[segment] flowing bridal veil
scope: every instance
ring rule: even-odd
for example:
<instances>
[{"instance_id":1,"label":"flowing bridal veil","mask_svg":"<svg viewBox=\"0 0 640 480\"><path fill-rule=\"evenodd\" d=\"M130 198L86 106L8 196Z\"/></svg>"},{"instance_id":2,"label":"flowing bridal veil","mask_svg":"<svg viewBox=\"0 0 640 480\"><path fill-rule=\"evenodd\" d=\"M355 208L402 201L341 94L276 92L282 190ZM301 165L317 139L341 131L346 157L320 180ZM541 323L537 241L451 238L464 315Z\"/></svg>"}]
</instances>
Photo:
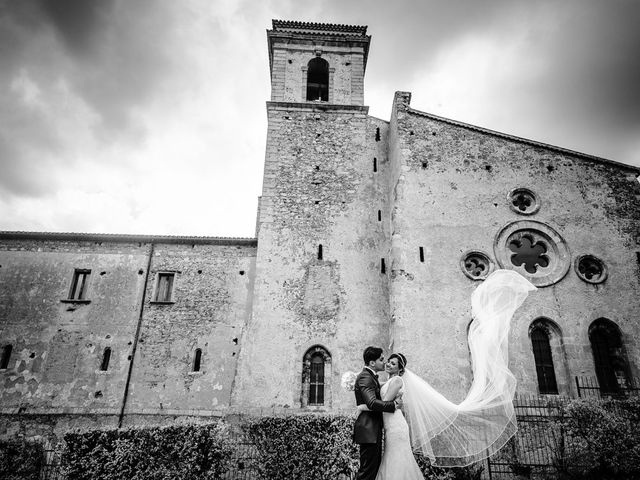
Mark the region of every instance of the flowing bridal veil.
<instances>
[{"instance_id":1,"label":"flowing bridal veil","mask_svg":"<svg viewBox=\"0 0 640 480\"><path fill-rule=\"evenodd\" d=\"M404 375L404 413L409 426L412 449L430 458L436 466L464 466L487 457L499 450L515 433L517 428L513 403L516 381L508 366L508 341L510 322L514 313L525 300L529 291L536 290L533 285L518 273L510 270L496 270L474 292L471 299L473 317L468 336L473 372L473 382L465 399L459 404L453 404L421 378L407 369Z\"/></svg>"}]
</instances>

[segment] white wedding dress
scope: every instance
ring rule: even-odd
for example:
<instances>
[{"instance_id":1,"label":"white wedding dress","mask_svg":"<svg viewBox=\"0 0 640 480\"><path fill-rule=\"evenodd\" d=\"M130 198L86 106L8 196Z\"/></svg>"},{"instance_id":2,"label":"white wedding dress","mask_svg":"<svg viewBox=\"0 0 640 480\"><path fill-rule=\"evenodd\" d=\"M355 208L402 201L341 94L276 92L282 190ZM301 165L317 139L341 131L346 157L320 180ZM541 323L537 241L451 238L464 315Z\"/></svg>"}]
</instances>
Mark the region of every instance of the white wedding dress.
<instances>
[{"instance_id":1,"label":"white wedding dress","mask_svg":"<svg viewBox=\"0 0 640 480\"><path fill-rule=\"evenodd\" d=\"M385 396L392 382L402 381L404 411L383 414L385 436L384 453L376 480L422 480L423 477L411 451L428 457L435 466L465 466L488 457L500 449L517 431L513 400L517 382L508 367L508 337L512 316L535 287L516 271L498 269L476 288L471 298L473 319L468 336L468 344L472 355L473 382L465 399L459 404L454 404L438 392L425 380L406 368L403 377L394 377L380 389L383 400L394 400Z\"/></svg>"},{"instance_id":2,"label":"white wedding dress","mask_svg":"<svg viewBox=\"0 0 640 480\"><path fill-rule=\"evenodd\" d=\"M385 443L384 444L384 452L376 480L425 480L415 460L411 446L408 425L401 410L397 410L392 413L383 413ZM402 382L402 378L397 375L383 385L380 392L383 400L394 400L387 395L390 385L394 382Z\"/></svg>"}]
</instances>

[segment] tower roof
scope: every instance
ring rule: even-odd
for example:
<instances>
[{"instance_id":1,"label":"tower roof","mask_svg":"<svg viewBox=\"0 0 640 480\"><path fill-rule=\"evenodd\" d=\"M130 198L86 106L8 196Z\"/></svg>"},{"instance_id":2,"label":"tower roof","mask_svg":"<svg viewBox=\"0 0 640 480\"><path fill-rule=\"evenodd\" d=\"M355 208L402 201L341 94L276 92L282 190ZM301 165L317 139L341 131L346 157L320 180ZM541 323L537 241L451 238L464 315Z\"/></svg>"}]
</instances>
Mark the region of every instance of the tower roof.
<instances>
[{"instance_id":1,"label":"tower roof","mask_svg":"<svg viewBox=\"0 0 640 480\"><path fill-rule=\"evenodd\" d=\"M288 21L276 20L272 20L273 31L288 32L332 35L366 36L367 26L359 26L339 24L317 23L310 22Z\"/></svg>"}]
</instances>

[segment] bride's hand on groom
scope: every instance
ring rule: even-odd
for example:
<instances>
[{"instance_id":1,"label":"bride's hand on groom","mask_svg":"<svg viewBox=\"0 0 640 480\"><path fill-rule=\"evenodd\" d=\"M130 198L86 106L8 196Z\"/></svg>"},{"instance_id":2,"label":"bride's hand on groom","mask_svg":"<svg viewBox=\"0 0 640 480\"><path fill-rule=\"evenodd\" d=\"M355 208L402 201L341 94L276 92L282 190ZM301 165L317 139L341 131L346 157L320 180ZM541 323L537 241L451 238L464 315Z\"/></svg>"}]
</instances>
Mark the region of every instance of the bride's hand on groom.
<instances>
[{"instance_id":1,"label":"bride's hand on groom","mask_svg":"<svg viewBox=\"0 0 640 480\"><path fill-rule=\"evenodd\" d=\"M355 412L355 418L359 418L357 417L364 411L371 411L367 406L366 404L361 404L357 406Z\"/></svg>"},{"instance_id":2,"label":"bride's hand on groom","mask_svg":"<svg viewBox=\"0 0 640 480\"><path fill-rule=\"evenodd\" d=\"M403 392L401 390L394 401L396 410L397 409L402 410L403 406L403 401L402 396Z\"/></svg>"}]
</instances>

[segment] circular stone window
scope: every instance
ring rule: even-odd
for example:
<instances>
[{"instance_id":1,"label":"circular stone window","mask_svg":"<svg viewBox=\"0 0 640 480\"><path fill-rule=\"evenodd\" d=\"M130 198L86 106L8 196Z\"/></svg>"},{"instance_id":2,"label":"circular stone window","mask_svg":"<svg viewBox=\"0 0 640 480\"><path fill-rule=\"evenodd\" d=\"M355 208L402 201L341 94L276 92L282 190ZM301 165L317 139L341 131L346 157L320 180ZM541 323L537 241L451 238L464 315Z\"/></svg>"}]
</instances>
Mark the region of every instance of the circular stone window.
<instances>
[{"instance_id":1,"label":"circular stone window","mask_svg":"<svg viewBox=\"0 0 640 480\"><path fill-rule=\"evenodd\" d=\"M602 283L607 277L607 269L605 263L593 255L580 255L575 261L574 267L577 274L583 281L594 284Z\"/></svg>"},{"instance_id":2,"label":"circular stone window","mask_svg":"<svg viewBox=\"0 0 640 480\"><path fill-rule=\"evenodd\" d=\"M460 262L461 269L466 276L474 280L484 280L494 269L494 264L485 253L478 251L470 251L463 255Z\"/></svg>"},{"instance_id":3,"label":"circular stone window","mask_svg":"<svg viewBox=\"0 0 640 480\"><path fill-rule=\"evenodd\" d=\"M524 215L531 215L537 212L541 206L536 195L530 190L526 188L518 188L513 190L509 193L507 198L510 208L517 213Z\"/></svg>"},{"instance_id":4,"label":"circular stone window","mask_svg":"<svg viewBox=\"0 0 640 480\"><path fill-rule=\"evenodd\" d=\"M559 234L549 226L540 222L522 220L511 223L504 227L497 235L494 245L494 250L497 261L502 268L511 269L516 271L524 276L536 286L547 286L556 283L565 276L570 266L570 254L565 242Z\"/></svg>"}]
</instances>

